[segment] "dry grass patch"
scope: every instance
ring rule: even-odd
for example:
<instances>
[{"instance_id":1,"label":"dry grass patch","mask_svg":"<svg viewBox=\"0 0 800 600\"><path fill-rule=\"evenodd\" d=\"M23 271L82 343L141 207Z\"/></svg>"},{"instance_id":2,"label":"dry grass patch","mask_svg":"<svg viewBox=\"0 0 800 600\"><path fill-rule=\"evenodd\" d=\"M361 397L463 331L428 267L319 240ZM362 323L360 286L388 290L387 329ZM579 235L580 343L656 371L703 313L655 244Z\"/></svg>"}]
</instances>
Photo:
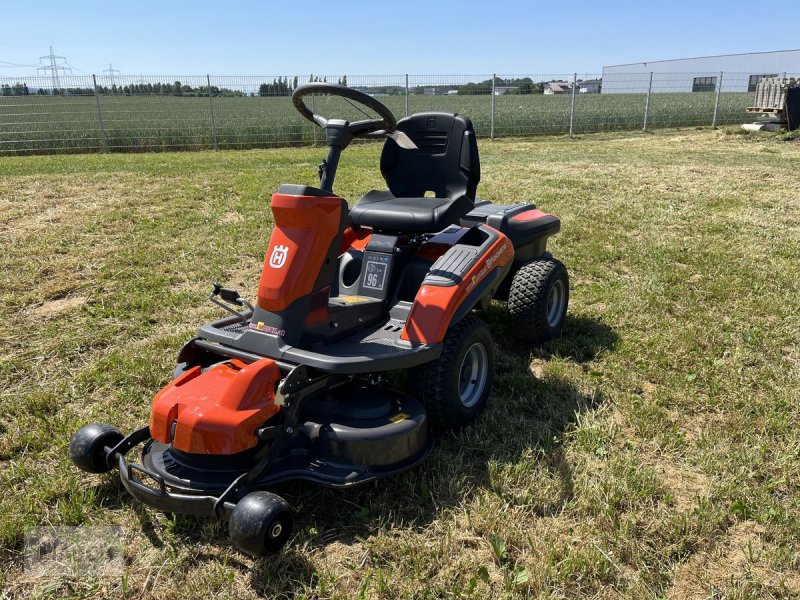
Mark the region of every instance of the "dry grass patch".
<instances>
[{"instance_id":1,"label":"dry grass patch","mask_svg":"<svg viewBox=\"0 0 800 600\"><path fill-rule=\"evenodd\" d=\"M774 554L770 538L765 528L753 522L747 521L735 524L720 537L690 556L676 571L673 584L668 593L667 598L678 600L694 598L720 597L727 595L742 597L776 598L800 596L800 575L776 570L770 565L770 555Z\"/></svg>"},{"instance_id":2,"label":"dry grass patch","mask_svg":"<svg viewBox=\"0 0 800 600\"><path fill-rule=\"evenodd\" d=\"M69 297L46 301L40 305L26 310L29 320L48 319L56 317L64 313L83 306L87 302L87 297L77 296L75 297Z\"/></svg>"}]
</instances>

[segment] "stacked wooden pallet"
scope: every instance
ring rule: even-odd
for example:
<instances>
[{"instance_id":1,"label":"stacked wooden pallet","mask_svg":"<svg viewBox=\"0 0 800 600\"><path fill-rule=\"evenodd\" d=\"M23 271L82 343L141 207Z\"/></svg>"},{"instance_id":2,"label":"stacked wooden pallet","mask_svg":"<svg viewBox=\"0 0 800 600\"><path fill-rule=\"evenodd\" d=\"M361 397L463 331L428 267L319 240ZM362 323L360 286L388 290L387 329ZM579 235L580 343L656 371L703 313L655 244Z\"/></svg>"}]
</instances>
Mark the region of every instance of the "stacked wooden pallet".
<instances>
[{"instance_id":1,"label":"stacked wooden pallet","mask_svg":"<svg viewBox=\"0 0 800 600\"><path fill-rule=\"evenodd\" d=\"M748 129L761 128L771 129L782 128L789 130L797 129L800 125L800 80L793 77L765 77L758 82L755 93L754 105L745 109L749 113L754 113L769 118L769 121L763 121L747 126Z\"/></svg>"}]
</instances>

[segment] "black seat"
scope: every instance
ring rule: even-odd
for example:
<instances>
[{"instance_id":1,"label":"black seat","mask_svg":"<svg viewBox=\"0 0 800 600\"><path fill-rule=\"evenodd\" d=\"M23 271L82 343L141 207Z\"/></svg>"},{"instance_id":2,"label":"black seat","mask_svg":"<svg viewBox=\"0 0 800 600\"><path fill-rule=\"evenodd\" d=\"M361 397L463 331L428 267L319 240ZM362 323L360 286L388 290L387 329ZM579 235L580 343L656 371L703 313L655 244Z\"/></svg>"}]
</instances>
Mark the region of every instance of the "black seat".
<instances>
[{"instance_id":1,"label":"black seat","mask_svg":"<svg viewBox=\"0 0 800 600\"><path fill-rule=\"evenodd\" d=\"M372 190L360 199L350 211L350 220L354 225L371 227L375 229L403 232L437 232L455 223L474 208L476 189L481 176L477 144L471 121L467 117L446 113L420 113L400 120L396 127L413 140L419 149L413 150L402 149L391 139L386 140L381 156L380 167L389 191ZM426 193L433 193L434 197L426 197Z\"/></svg>"}]
</instances>

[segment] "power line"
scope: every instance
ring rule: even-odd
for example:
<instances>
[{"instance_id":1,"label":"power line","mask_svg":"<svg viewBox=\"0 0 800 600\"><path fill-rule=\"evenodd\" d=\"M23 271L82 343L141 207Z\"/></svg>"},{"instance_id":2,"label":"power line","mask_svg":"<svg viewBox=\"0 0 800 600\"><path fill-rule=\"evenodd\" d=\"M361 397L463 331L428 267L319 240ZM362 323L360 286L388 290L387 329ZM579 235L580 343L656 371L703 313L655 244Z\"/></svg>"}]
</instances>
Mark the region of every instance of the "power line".
<instances>
[{"instance_id":1,"label":"power line","mask_svg":"<svg viewBox=\"0 0 800 600\"><path fill-rule=\"evenodd\" d=\"M37 68L37 71L46 73L49 71L52 80L53 90L60 89L59 72L72 75L72 70L69 66L64 66L66 63L66 58L62 56L56 56L53 52L52 46L50 46L50 54L39 58L40 62L44 61L45 59L49 59L49 64L45 64ZM63 63L59 63L59 61L63 61Z\"/></svg>"},{"instance_id":2,"label":"power line","mask_svg":"<svg viewBox=\"0 0 800 600\"><path fill-rule=\"evenodd\" d=\"M15 63L7 61L0 60L0 68L6 67L10 68L23 67L37 67L37 64L23 64Z\"/></svg>"},{"instance_id":3,"label":"power line","mask_svg":"<svg viewBox=\"0 0 800 600\"><path fill-rule=\"evenodd\" d=\"M78 67L70 63L65 63L65 65L69 68L77 70L80 74L86 75L90 74Z\"/></svg>"},{"instance_id":4,"label":"power line","mask_svg":"<svg viewBox=\"0 0 800 600\"><path fill-rule=\"evenodd\" d=\"M116 69L115 70L110 62L109 64L109 68L104 70L103 71L104 74L108 74L110 78L112 87L114 84L115 86L115 82L114 78L115 74L117 75L121 75L120 71Z\"/></svg>"}]
</instances>

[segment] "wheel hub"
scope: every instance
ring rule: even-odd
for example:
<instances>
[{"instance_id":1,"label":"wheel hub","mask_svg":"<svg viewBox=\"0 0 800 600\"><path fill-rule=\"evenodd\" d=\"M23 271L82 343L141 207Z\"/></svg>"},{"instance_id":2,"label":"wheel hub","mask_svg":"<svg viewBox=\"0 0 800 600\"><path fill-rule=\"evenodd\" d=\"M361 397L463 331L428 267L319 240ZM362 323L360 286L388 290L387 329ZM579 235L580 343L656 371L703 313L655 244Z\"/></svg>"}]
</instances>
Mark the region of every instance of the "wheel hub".
<instances>
[{"instance_id":1,"label":"wheel hub","mask_svg":"<svg viewBox=\"0 0 800 600\"><path fill-rule=\"evenodd\" d=\"M277 539L280 535L283 529L283 527L280 521L277 521L272 527L268 535L273 539Z\"/></svg>"},{"instance_id":2,"label":"wheel hub","mask_svg":"<svg viewBox=\"0 0 800 600\"><path fill-rule=\"evenodd\" d=\"M547 317L548 325L554 328L558 326L563 316L565 301L565 294L564 283L560 279L555 282L548 295L547 302Z\"/></svg>"},{"instance_id":3,"label":"wheel hub","mask_svg":"<svg viewBox=\"0 0 800 600\"><path fill-rule=\"evenodd\" d=\"M459 386L459 391L461 403L466 407L470 408L476 404L480 399L485 387L488 374L488 357L487 352L483 344L475 342L467 351L465 355L460 369Z\"/></svg>"}]
</instances>

